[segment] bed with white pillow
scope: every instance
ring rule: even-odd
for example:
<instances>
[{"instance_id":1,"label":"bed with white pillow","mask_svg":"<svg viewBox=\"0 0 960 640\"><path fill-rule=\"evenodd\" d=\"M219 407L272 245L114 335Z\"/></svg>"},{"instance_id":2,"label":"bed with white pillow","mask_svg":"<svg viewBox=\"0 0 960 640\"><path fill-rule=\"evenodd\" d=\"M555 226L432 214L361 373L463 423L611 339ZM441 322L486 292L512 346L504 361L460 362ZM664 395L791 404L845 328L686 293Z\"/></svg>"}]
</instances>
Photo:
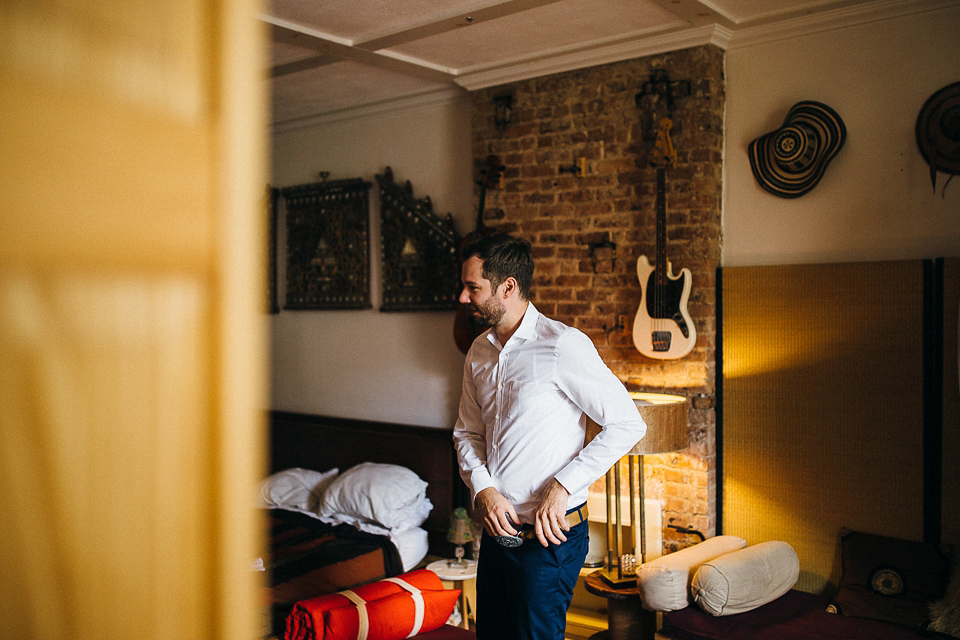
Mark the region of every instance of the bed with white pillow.
<instances>
[{"instance_id":1,"label":"bed with white pillow","mask_svg":"<svg viewBox=\"0 0 960 640\"><path fill-rule=\"evenodd\" d=\"M426 496L427 483L406 467L368 462L354 466L341 474L337 467L323 472L297 467L283 470L268 477L261 485L259 506L266 509L276 509L294 512L332 525L347 524L363 532L387 537L396 548L404 572L413 569L428 553L428 533L422 526L434 506Z\"/></svg>"},{"instance_id":2,"label":"bed with white pillow","mask_svg":"<svg viewBox=\"0 0 960 640\"><path fill-rule=\"evenodd\" d=\"M266 511L268 549L254 564L268 573L272 635L281 635L285 616L296 602L400 574L419 565L426 555L451 556L452 547L445 539L453 508L464 505L465 491L458 477L450 430L283 412L270 412L270 474L259 486L258 504Z\"/></svg>"}]
</instances>

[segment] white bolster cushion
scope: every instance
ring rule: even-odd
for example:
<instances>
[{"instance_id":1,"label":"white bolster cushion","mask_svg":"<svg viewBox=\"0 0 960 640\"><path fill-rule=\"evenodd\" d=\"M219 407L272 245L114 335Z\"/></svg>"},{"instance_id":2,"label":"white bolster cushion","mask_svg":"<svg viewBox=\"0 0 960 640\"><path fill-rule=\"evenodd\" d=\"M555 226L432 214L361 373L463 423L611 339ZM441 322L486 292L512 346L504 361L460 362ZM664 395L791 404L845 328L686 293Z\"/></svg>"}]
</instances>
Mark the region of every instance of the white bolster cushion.
<instances>
[{"instance_id":1,"label":"white bolster cushion","mask_svg":"<svg viewBox=\"0 0 960 640\"><path fill-rule=\"evenodd\" d=\"M665 612L682 609L690 605L690 586L694 574L701 564L724 554L746 547L745 539L734 536L724 535L710 538L695 545L655 559L640 566L637 572L637 585L643 607L648 610Z\"/></svg>"},{"instance_id":2,"label":"white bolster cushion","mask_svg":"<svg viewBox=\"0 0 960 640\"><path fill-rule=\"evenodd\" d=\"M725 616L749 611L780 597L794 586L799 576L799 560L795 551L788 543L780 541L770 541L757 544L713 559L701 565L694 576L691 589L694 601L706 612L715 616Z\"/></svg>"}]
</instances>

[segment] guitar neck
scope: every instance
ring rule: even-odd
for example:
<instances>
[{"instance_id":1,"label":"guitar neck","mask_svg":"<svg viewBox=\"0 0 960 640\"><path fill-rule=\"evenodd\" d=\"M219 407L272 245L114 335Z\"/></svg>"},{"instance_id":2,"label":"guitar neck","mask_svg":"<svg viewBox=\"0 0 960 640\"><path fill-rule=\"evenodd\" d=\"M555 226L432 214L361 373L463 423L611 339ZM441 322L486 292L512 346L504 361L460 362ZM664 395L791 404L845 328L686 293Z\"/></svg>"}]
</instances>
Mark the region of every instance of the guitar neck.
<instances>
[{"instance_id":1,"label":"guitar neck","mask_svg":"<svg viewBox=\"0 0 960 640\"><path fill-rule=\"evenodd\" d=\"M480 186L480 190L478 202L478 209L475 230L475 235L479 236L482 232L483 226L483 219L485 207L486 185L485 181L481 181Z\"/></svg>"},{"instance_id":2,"label":"guitar neck","mask_svg":"<svg viewBox=\"0 0 960 640\"><path fill-rule=\"evenodd\" d=\"M667 286L666 231L665 182L665 167L657 167L656 172L657 176L656 195L656 255L655 272L656 285L661 291Z\"/></svg>"}]
</instances>

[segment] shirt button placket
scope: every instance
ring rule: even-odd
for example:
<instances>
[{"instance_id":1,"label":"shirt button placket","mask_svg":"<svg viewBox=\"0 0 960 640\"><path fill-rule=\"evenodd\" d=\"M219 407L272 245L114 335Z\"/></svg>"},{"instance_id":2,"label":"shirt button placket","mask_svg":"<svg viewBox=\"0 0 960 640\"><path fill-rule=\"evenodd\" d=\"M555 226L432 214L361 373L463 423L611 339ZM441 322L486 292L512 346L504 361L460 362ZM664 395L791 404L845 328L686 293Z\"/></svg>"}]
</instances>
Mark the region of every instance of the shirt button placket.
<instances>
[{"instance_id":1,"label":"shirt button placket","mask_svg":"<svg viewBox=\"0 0 960 640\"><path fill-rule=\"evenodd\" d=\"M503 373L505 366L506 355L501 351L498 360L497 373L496 371L497 381L496 402L497 412L496 410L497 431L500 432L502 428L503 418Z\"/></svg>"}]
</instances>

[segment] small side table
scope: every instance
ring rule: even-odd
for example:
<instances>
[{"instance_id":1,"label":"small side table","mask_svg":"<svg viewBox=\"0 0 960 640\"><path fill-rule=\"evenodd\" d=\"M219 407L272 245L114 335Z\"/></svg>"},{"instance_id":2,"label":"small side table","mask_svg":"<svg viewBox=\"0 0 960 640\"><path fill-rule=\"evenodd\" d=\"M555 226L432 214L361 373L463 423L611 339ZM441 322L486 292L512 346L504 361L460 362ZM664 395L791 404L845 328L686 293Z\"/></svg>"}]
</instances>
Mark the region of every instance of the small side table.
<instances>
[{"instance_id":1,"label":"small side table","mask_svg":"<svg viewBox=\"0 0 960 640\"><path fill-rule=\"evenodd\" d=\"M599 632L591 636L591 640L653 640L656 632L656 613L642 608L638 591L635 585L617 588L613 587L603 579L600 570L587 575L584 579L584 584L588 592L606 598L608 602L608 630Z\"/></svg>"},{"instance_id":2,"label":"small side table","mask_svg":"<svg viewBox=\"0 0 960 640\"><path fill-rule=\"evenodd\" d=\"M463 586L464 581L475 579L477 575L477 561L473 560L465 560L467 566L463 567L450 567L447 560L440 560L429 563L425 568L435 573L440 579L454 582L457 588L461 589L460 600L460 607L462 618L461 626L465 629L469 629L469 618L467 608L467 604L466 591Z\"/></svg>"}]
</instances>

